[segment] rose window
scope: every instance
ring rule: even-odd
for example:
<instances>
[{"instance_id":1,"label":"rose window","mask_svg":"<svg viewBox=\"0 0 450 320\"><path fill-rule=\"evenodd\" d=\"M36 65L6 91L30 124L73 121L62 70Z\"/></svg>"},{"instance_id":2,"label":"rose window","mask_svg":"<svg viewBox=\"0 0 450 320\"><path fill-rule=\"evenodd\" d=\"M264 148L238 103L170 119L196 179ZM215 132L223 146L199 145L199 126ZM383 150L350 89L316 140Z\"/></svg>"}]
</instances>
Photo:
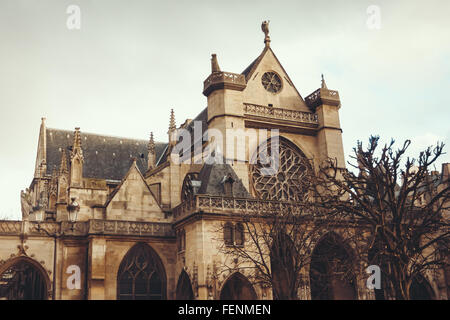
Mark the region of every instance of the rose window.
<instances>
[{"instance_id":1,"label":"rose window","mask_svg":"<svg viewBox=\"0 0 450 320\"><path fill-rule=\"evenodd\" d=\"M262 84L267 91L274 93L276 93L280 91L282 87L282 83L280 77L274 72L265 72L261 78Z\"/></svg>"},{"instance_id":2,"label":"rose window","mask_svg":"<svg viewBox=\"0 0 450 320\"><path fill-rule=\"evenodd\" d=\"M300 201L305 195L308 189L310 179L309 174L311 171L311 166L308 160L303 153L291 144L280 139L279 142L279 153L278 155L279 161L275 161L276 152L272 154L270 141L259 148L257 155L255 155L250 169L253 188L258 198L265 200L294 201Z\"/></svg>"}]
</instances>

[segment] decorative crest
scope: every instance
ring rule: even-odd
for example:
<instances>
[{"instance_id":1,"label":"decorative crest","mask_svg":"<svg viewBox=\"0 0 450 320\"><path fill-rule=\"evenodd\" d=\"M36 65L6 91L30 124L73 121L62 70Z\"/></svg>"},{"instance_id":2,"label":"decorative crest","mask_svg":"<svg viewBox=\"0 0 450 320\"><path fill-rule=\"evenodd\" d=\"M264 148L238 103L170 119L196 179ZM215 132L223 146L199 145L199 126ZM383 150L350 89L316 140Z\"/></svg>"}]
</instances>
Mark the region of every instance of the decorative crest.
<instances>
[{"instance_id":1,"label":"decorative crest","mask_svg":"<svg viewBox=\"0 0 450 320\"><path fill-rule=\"evenodd\" d=\"M176 129L176 125L174 111L175 110L171 109L170 119L169 128L169 132L171 132L175 130Z\"/></svg>"},{"instance_id":2,"label":"decorative crest","mask_svg":"<svg viewBox=\"0 0 450 320\"><path fill-rule=\"evenodd\" d=\"M321 76L321 88L324 89L328 89L325 82L323 73Z\"/></svg>"},{"instance_id":3,"label":"decorative crest","mask_svg":"<svg viewBox=\"0 0 450 320\"><path fill-rule=\"evenodd\" d=\"M212 73L216 72L220 72L221 71L218 63L217 56L216 54L212 54L211 63L211 69Z\"/></svg>"},{"instance_id":4,"label":"decorative crest","mask_svg":"<svg viewBox=\"0 0 450 320\"><path fill-rule=\"evenodd\" d=\"M67 162L66 153L64 149L63 148L61 156L61 160L59 170L59 174L62 175L67 174L68 172Z\"/></svg>"},{"instance_id":5,"label":"decorative crest","mask_svg":"<svg viewBox=\"0 0 450 320\"><path fill-rule=\"evenodd\" d=\"M271 46L270 45L269 26L269 22L271 21L263 21L261 27L261 28L265 35L264 42L266 46L267 47Z\"/></svg>"},{"instance_id":6,"label":"decorative crest","mask_svg":"<svg viewBox=\"0 0 450 320\"><path fill-rule=\"evenodd\" d=\"M150 134L150 139L148 145L148 152L151 154L155 154L155 145L153 133L152 131Z\"/></svg>"}]
</instances>

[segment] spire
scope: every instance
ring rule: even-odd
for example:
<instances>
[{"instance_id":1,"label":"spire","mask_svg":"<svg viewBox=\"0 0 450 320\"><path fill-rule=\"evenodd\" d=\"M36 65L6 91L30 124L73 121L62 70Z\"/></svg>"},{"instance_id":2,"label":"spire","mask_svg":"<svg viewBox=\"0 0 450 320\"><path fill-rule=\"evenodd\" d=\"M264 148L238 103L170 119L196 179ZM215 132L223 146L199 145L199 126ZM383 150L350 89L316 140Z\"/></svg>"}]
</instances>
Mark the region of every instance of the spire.
<instances>
[{"instance_id":1,"label":"spire","mask_svg":"<svg viewBox=\"0 0 450 320\"><path fill-rule=\"evenodd\" d=\"M35 172L34 177L36 178L40 176L41 174L41 166L45 161L46 163L46 127L45 122L46 118L42 117L41 119L40 132L39 131L38 147L35 166Z\"/></svg>"},{"instance_id":2,"label":"spire","mask_svg":"<svg viewBox=\"0 0 450 320\"><path fill-rule=\"evenodd\" d=\"M71 160L70 171L70 182L71 186L78 186L76 187L82 186L83 168L83 164L84 160L83 153L81 146L81 138L80 127L76 127L74 134L74 141L72 151L70 156Z\"/></svg>"},{"instance_id":3,"label":"spire","mask_svg":"<svg viewBox=\"0 0 450 320\"><path fill-rule=\"evenodd\" d=\"M150 138L148 145L148 170L150 170L155 167L156 163L156 158L155 145L153 133L151 131Z\"/></svg>"},{"instance_id":4,"label":"spire","mask_svg":"<svg viewBox=\"0 0 450 320\"><path fill-rule=\"evenodd\" d=\"M216 54L212 54L211 63L211 71L212 73L216 72L220 72L221 71L218 63L217 56Z\"/></svg>"},{"instance_id":5,"label":"spire","mask_svg":"<svg viewBox=\"0 0 450 320\"><path fill-rule=\"evenodd\" d=\"M171 109L170 119L169 128L169 133L175 130L176 129L176 125L174 111L175 110Z\"/></svg>"},{"instance_id":6,"label":"spire","mask_svg":"<svg viewBox=\"0 0 450 320\"><path fill-rule=\"evenodd\" d=\"M172 147L173 146L175 145L177 141L176 132L176 128L175 117L173 109L171 109L170 121L168 134L169 136L169 143Z\"/></svg>"},{"instance_id":7,"label":"spire","mask_svg":"<svg viewBox=\"0 0 450 320\"><path fill-rule=\"evenodd\" d=\"M153 133L152 131L150 134L150 139L148 145L148 152L152 154L155 154L155 145Z\"/></svg>"},{"instance_id":8,"label":"spire","mask_svg":"<svg viewBox=\"0 0 450 320\"><path fill-rule=\"evenodd\" d=\"M269 33L269 22L271 21L263 21L261 28L265 35L264 42L266 47L270 47L270 36L268 35Z\"/></svg>"},{"instance_id":9,"label":"spire","mask_svg":"<svg viewBox=\"0 0 450 320\"><path fill-rule=\"evenodd\" d=\"M323 74L321 76L322 80L321 78L321 88L324 89L328 89L325 82Z\"/></svg>"},{"instance_id":10,"label":"spire","mask_svg":"<svg viewBox=\"0 0 450 320\"><path fill-rule=\"evenodd\" d=\"M65 150L63 148L61 156L61 160L59 169L59 173L60 175L67 174L68 172L67 163L67 159Z\"/></svg>"},{"instance_id":11,"label":"spire","mask_svg":"<svg viewBox=\"0 0 450 320\"><path fill-rule=\"evenodd\" d=\"M81 138L80 128L78 127L75 128L74 136L74 140L72 152L72 158L75 154L79 154L82 158Z\"/></svg>"},{"instance_id":12,"label":"spire","mask_svg":"<svg viewBox=\"0 0 450 320\"><path fill-rule=\"evenodd\" d=\"M52 175L52 180L56 179L58 175L58 173L56 165L53 166Z\"/></svg>"}]
</instances>

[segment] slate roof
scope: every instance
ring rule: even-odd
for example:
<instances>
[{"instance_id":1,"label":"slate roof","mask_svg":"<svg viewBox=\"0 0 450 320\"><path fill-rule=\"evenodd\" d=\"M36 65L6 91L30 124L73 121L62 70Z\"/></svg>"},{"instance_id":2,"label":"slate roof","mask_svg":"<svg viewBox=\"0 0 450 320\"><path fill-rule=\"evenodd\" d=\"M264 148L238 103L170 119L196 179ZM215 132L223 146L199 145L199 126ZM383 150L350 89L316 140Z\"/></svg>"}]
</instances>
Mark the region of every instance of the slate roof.
<instances>
[{"instance_id":1,"label":"slate roof","mask_svg":"<svg viewBox=\"0 0 450 320\"><path fill-rule=\"evenodd\" d=\"M147 149L148 141L135 139L107 136L81 132L82 146L84 159L83 172L83 177L104 179L111 180L120 180L127 174L132 162L132 158L136 158L139 170L144 173L147 169L148 150ZM61 151L65 148L68 159L70 158L70 153L73 143L73 131L46 128L46 150L47 174L51 174L54 166L59 167L61 159ZM167 144L165 143L155 143L156 147L156 159L160 156Z\"/></svg>"},{"instance_id":2,"label":"slate roof","mask_svg":"<svg viewBox=\"0 0 450 320\"><path fill-rule=\"evenodd\" d=\"M223 180L225 176L231 175L235 181L233 184L233 196L241 198L247 198L251 197L249 193L246 189L242 182L237 175L232 167L228 164L205 164L199 173L198 180L201 180L201 185L197 193L200 194L205 194L217 196L223 196L224 194Z\"/></svg>"}]
</instances>

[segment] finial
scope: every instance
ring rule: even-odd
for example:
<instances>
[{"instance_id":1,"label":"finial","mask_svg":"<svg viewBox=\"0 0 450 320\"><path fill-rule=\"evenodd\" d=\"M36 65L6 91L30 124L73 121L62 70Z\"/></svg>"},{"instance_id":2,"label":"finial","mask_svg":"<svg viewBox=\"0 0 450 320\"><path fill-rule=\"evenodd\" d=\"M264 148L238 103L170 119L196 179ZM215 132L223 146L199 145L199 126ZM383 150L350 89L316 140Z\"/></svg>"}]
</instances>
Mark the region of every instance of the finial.
<instances>
[{"instance_id":1,"label":"finial","mask_svg":"<svg viewBox=\"0 0 450 320\"><path fill-rule=\"evenodd\" d=\"M322 73L321 78L322 78L321 81L321 88L323 89L327 89L327 87L324 79L324 75Z\"/></svg>"},{"instance_id":2,"label":"finial","mask_svg":"<svg viewBox=\"0 0 450 320\"><path fill-rule=\"evenodd\" d=\"M151 132L150 137L150 139L148 145L148 152L152 154L155 154L155 144L154 139L153 132Z\"/></svg>"},{"instance_id":3,"label":"finial","mask_svg":"<svg viewBox=\"0 0 450 320\"><path fill-rule=\"evenodd\" d=\"M45 124L46 118L44 117L41 118L41 123L44 124Z\"/></svg>"},{"instance_id":4,"label":"finial","mask_svg":"<svg viewBox=\"0 0 450 320\"><path fill-rule=\"evenodd\" d=\"M216 72L220 72L221 71L218 63L217 56L216 54L212 54L211 63L211 69L212 73Z\"/></svg>"},{"instance_id":5,"label":"finial","mask_svg":"<svg viewBox=\"0 0 450 320\"><path fill-rule=\"evenodd\" d=\"M176 129L176 127L174 111L175 110L171 109L170 120L169 128L169 132L171 132Z\"/></svg>"},{"instance_id":6,"label":"finial","mask_svg":"<svg viewBox=\"0 0 450 320\"><path fill-rule=\"evenodd\" d=\"M73 149L80 148L81 148L81 139L80 128L78 127L75 128L74 137L74 142Z\"/></svg>"},{"instance_id":7,"label":"finial","mask_svg":"<svg viewBox=\"0 0 450 320\"><path fill-rule=\"evenodd\" d=\"M79 154L83 159L83 155L81 141L81 137L80 128L78 127L75 128L74 137L74 141L71 156L71 160L75 154Z\"/></svg>"},{"instance_id":8,"label":"finial","mask_svg":"<svg viewBox=\"0 0 450 320\"><path fill-rule=\"evenodd\" d=\"M52 178L56 178L57 176L57 171L58 173L57 168L57 167L55 164L53 167L52 174Z\"/></svg>"},{"instance_id":9,"label":"finial","mask_svg":"<svg viewBox=\"0 0 450 320\"><path fill-rule=\"evenodd\" d=\"M268 35L269 33L269 22L271 21L263 21L261 28L265 35L264 42L266 47L269 47L270 45L270 36Z\"/></svg>"},{"instance_id":10,"label":"finial","mask_svg":"<svg viewBox=\"0 0 450 320\"><path fill-rule=\"evenodd\" d=\"M66 174L68 173L67 162L66 153L64 149L62 151L60 166L59 171L60 176L61 175Z\"/></svg>"}]
</instances>

